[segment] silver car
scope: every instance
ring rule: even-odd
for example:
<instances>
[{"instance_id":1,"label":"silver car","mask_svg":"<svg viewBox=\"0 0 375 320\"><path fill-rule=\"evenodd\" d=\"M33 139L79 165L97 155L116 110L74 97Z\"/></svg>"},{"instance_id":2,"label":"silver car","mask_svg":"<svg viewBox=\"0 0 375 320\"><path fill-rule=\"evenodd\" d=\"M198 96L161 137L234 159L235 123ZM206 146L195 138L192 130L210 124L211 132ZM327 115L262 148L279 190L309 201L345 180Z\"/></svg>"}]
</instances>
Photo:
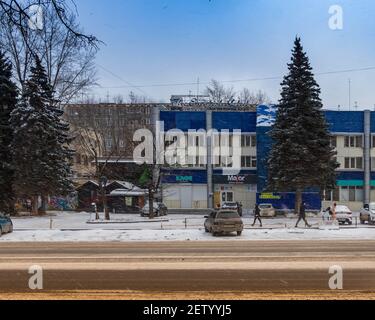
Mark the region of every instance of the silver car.
<instances>
[{"instance_id":1,"label":"silver car","mask_svg":"<svg viewBox=\"0 0 375 320\"><path fill-rule=\"evenodd\" d=\"M360 214L360 218L361 224L366 224L364 223L368 222L368 224L375 224L375 203L370 203L369 205L365 205L363 209L361 210Z\"/></svg>"}]
</instances>

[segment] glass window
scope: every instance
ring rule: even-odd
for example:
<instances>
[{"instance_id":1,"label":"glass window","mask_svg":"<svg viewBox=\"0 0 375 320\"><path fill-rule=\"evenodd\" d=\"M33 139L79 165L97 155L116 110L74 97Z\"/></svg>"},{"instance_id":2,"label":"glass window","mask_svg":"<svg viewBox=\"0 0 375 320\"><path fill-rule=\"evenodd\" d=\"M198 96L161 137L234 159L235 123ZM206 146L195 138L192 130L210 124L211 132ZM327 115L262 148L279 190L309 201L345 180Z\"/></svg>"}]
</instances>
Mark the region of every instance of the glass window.
<instances>
[{"instance_id":1,"label":"glass window","mask_svg":"<svg viewBox=\"0 0 375 320\"><path fill-rule=\"evenodd\" d=\"M353 202L356 201L356 187L349 187L349 201Z\"/></svg>"},{"instance_id":2,"label":"glass window","mask_svg":"<svg viewBox=\"0 0 375 320\"><path fill-rule=\"evenodd\" d=\"M345 158L345 168L348 169L350 168L350 158Z\"/></svg>"},{"instance_id":3,"label":"glass window","mask_svg":"<svg viewBox=\"0 0 375 320\"><path fill-rule=\"evenodd\" d=\"M363 159L360 157L358 157L357 160L356 168L359 169L363 169Z\"/></svg>"},{"instance_id":4,"label":"glass window","mask_svg":"<svg viewBox=\"0 0 375 320\"><path fill-rule=\"evenodd\" d=\"M340 201L347 201L345 202L349 201L349 191L348 187L341 187L340 196Z\"/></svg>"}]
</instances>

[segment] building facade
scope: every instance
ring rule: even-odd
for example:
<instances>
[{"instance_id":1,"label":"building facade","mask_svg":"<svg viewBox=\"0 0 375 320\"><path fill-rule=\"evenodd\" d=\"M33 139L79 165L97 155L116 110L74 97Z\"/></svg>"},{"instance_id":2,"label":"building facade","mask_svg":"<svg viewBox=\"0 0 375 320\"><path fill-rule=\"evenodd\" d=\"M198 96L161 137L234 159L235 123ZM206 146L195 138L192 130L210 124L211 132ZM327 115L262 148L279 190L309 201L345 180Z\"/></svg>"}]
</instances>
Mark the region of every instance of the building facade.
<instances>
[{"instance_id":1,"label":"building facade","mask_svg":"<svg viewBox=\"0 0 375 320\"><path fill-rule=\"evenodd\" d=\"M227 172L226 156L213 161L210 153L215 139L208 138L204 141L197 140L197 146L205 148L207 152L205 161L198 158L194 164L164 168L162 178L163 200L167 206L173 209L198 209L213 208L219 206L224 202L241 202L245 210L251 210L256 202L267 203L272 203L280 210L290 210L294 208L294 194L264 193L267 181L267 158L272 145L272 141L268 134L272 127L275 120L277 110L276 106L259 106L256 111L217 111L213 110L205 111L160 111L157 119L164 123L165 131L177 129L187 134L191 130L203 130L207 132L212 130L229 132L229 148L233 147L232 137L237 130L241 131L240 145L241 149L241 170L233 174ZM340 164L337 173L337 190L306 190L304 197L311 209L318 210L335 202L349 206L353 210L358 210L362 208L364 203L375 202L375 112L367 111L324 111L332 138L332 145L337 149L337 160Z\"/></svg>"}]
</instances>

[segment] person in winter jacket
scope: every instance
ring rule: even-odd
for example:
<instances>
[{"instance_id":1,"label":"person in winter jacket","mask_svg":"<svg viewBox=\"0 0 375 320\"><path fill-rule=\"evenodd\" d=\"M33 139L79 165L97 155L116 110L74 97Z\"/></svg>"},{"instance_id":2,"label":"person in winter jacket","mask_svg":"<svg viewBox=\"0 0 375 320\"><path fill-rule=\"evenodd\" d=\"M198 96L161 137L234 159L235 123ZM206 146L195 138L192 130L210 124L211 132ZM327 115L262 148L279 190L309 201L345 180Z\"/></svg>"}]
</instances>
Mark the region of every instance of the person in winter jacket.
<instances>
[{"instance_id":1,"label":"person in winter jacket","mask_svg":"<svg viewBox=\"0 0 375 320\"><path fill-rule=\"evenodd\" d=\"M306 226L310 228L311 228L311 225L307 222L306 217L306 204L304 203L303 202L300 208L299 218L295 227L296 228L298 228L298 224L303 220L304 221Z\"/></svg>"},{"instance_id":2,"label":"person in winter jacket","mask_svg":"<svg viewBox=\"0 0 375 320\"><path fill-rule=\"evenodd\" d=\"M251 225L254 227L256 223L257 219L260 223L260 227L262 228L262 224L261 215L260 209L258 204L256 204L254 211L254 223Z\"/></svg>"}]
</instances>

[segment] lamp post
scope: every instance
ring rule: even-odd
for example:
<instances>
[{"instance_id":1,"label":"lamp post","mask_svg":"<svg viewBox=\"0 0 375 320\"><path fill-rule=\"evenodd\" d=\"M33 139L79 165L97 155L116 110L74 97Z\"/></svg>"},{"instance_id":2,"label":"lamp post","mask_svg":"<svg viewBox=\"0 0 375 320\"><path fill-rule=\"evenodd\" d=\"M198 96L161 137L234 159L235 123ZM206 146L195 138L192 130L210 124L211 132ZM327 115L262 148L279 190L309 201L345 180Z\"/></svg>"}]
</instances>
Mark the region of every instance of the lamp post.
<instances>
[{"instance_id":1,"label":"lamp post","mask_svg":"<svg viewBox=\"0 0 375 320\"><path fill-rule=\"evenodd\" d=\"M110 220L109 211L107 207L107 200L105 187L106 187L108 181L107 177L103 176L100 179L100 187L102 196L102 200L103 208L105 216L105 220Z\"/></svg>"}]
</instances>

